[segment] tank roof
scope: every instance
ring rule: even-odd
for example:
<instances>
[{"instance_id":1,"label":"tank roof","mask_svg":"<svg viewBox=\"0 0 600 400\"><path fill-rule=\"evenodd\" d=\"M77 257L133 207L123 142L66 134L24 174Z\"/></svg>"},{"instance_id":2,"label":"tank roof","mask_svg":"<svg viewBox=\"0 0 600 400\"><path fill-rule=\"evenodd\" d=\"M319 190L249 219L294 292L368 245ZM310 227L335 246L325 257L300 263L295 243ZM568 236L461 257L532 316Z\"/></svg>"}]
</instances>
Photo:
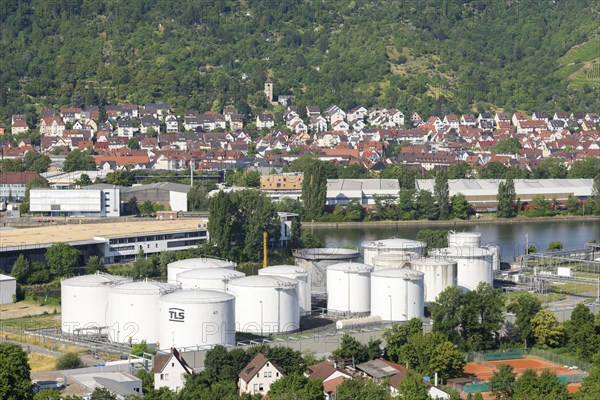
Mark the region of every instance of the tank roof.
<instances>
[{"instance_id":1,"label":"tank roof","mask_svg":"<svg viewBox=\"0 0 600 400\"><path fill-rule=\"evenodd\" d=\"M415 248L422 248L426 247L426 243L418 241L407 239L401 238L397 238L393 237L393 238L378 240L366 241L362 243L362 247L366 248L381 247L406 249Z\"/></svg>"},{"instance_id":2,"label":"tank roof","mask_svg":"<svg viewBox=\"0 0 600 400\"><path fill-rule=\"evenodd\" d=\"M456 264L456 261L451 259L447 259L438 257L428 257L426 258L419 258L411 260L410 264L413 265L445 265Z\"/></svg>"},{"instance_id":3,"label":"tank roof","mask_svg":"<svg viewBox=\"0 0 600 400\"><path fill-rule=\"evenodd\" d=\"M139 281L135 282L130 282L116 285L111 288L111 292L116 293L130 294L134 295L157 294L162 294L171 292L180 289L178 285L152 281Z\"/></svg>"},{"instance_id":4,"label":"tank roof","mask_svg":"<svg viewBox=\"0 0 600 400\"><path fill-rule=\"evenodd\" d=\"M474 246L457 246L455 247L450 247L437 249L433 249L430 253L430 255L437 256L444 256L452 258L469 258L476 257L489 256L493 255L493 251L489 250L490 249Z\"/></svg>"},{"instance_id":5,"label":"tank roof","mask_svg":"<svg viewBox=\"0 0 600 400\"><path fill-rule=\"evenodd\" d=\"M394 278L401 278L407 280L418 280L423 278L424 274L423 272L413 270L405 268L398 269L396 268L389 269L384 269L372 272L371 276L377 277Z\"/></svg>"},{"instance_id":6,"label":"tank roof","mask_svg":"<svg viewBox=\"0 0 600 400\"><path fill-rule=\"evenodd\" d=\"M275 273L298 274L308 274L307 270L301 267L293 265L277 265L273 266L270 266L259 270L259 274L264 272L269 273Z\"/></svg>"},{"instance_id":7,"label":"tank roof","mask_svg":"<svg viewBox=\"0 0 600 400\"><path fill-rule=\"evenodd\" d=\"M177 274L177 278L196 279L216 279L214 280L229 278L238 278L246 276L246 274L242 272L228 269L220 268L209 268L205 269L193 269L186 271Z\"/></svg>"},{"instance_id":8,"label":"tank roof","mask_svg":"<svg viewBox=\"0 0 600 400\"><path fill-rule=\"evenodd\" d=\"M294 253L294 257L299 258L311 260L344 260L356 258L360 257L360 252L358 250L345 248L307 248L303 249L297 250Z\"/></svg>"},{"instance_id":9,"label":"tank roof","mask_svg":"<svg viewBox=\"0 0 600 400\"><path fill-rule=\"evenodd\" d=\"M61 285L72 286L99 286L116 284L122 282L129 282L133 279L126 277L118 276L102 273L97 273L95 274L83 275L70 278L62 280Z\"/></svg>"},{"instance_id":10,"label":"tank roof","mask_svg":"<svg viewBox=\"0 0 600 400\"><path fill-rule=\"evenodd\" d=\"M179 290L177 291L163 295L160 300L165 302L184 303L219 303L233 300L235 298L233 295L219 291L211 290Z\"/></svg>"},{"instance_id":11,"label":"tank roof","mask_svg":"<svg viewBox=\"0 0 600 400\"><path fill-rule=\"evenodd\" d=\"M418 255L417 253L407 251L405 252L387 252L379 254L373 256L373 259L381 260L383 259L390 260L412 258Z\"/></svg>"},{"instance_id":12,"label":"tank roof","mask_svg":"<svg viewBox=\"0 0 600 400\"><path fill-rule=\"evenodd\" d=\"M373 267L369 265L361 263L339 263L335 264L325 267L329 270L360 273L365 272L371 272L373 269Z\"/></svg>"},{"instance_id":13,"label":"tank roof","mask_svg":"<svg viewBox=\"0 0 600 400\"><path fill-rule=\"evenodd\" d=\"M235 266L235 263L230 261L201 257L203 258L194 258L181 260L170 263L168 265L169 268L219 268L223 268L231 265Z\"/></svg>"},{"instance_id":14,"label":"tank roof","mask_svg":"<svg viewBox=\"0 0 600 400\"><path fill-rule=\"evenodd\" d=\"M448 233L449 235L453 235L469 237L481 237L481 233L480 232L466 231L462 231L458 232L454 231L449 231Z\"/></svg>"},{"instance_id":15,"label":"tank roof","mask_svg":"<svg viewBox=\"0 0 600 400\"><path fill-rule=\"evenodd\" d=\"M299 284L297 280L288 278L269 275L253 275L240 278L230 282L230 287L236 286L253 287L273 287L291 286Z\"/></svg>"}]
</instances>

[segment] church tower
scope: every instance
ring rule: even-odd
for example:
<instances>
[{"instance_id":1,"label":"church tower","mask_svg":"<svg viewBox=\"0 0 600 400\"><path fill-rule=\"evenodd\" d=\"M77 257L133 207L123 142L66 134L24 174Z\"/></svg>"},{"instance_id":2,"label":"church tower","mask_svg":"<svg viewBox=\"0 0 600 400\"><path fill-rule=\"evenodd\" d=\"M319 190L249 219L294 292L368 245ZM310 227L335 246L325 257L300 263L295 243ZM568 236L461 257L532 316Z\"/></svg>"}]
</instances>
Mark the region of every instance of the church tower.
<instances>
[{"instance_id":1,"label":"church tower","mask_svg":"<svg viewBox=\"0 0 600 400\"><path fill-rule=\"evenodd\" d=\"M264 92L267 98L270 103L273 102L273 84L270 78L267 78L267 79L264 85Z\"/></svg>"}]
</instances>

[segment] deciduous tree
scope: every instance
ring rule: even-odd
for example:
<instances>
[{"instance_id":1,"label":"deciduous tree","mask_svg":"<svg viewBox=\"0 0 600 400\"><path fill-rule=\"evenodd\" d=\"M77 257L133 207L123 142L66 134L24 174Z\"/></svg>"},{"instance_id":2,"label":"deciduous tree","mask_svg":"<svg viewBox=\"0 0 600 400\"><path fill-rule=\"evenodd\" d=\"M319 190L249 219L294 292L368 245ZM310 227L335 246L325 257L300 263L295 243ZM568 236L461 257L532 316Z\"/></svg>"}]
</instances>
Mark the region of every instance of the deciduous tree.
<instances>
[{"instance_id":1,"label":"deciduous tree","mask_svg":"<svg viewBox=\"0 0 600 400\"><path fill-rule=\"evenodd\" d=\"M560 323L558 321L554 315L550 310L540 310L531 320L531 328L533 336L537 345L542 348L557 347L563 342L565 331L564 326Z\"/></svg>"},{"instance_id":2,"label":"deciduous tree","mask_svg":"<svg viewBox=\"0 0 600 400\"><path fill-rule=\"evenodd\" d=\"M79 265L80 253L76 248L66 243L58 242L48 248L45 255L46 260L52 274L59 277L68 277L73 275L75 268Z\"/></svg>"},{"instance_id":3,"label":"deciduous tree","mask_svg":"<svg viewBox=\"0 0 600 400\"><path fill-rule=\"evenodd\" d=\"M28 359L26 354L20 346L7 343L0 343L0 398L8 400L29 400L33 398L32 386L30 376L30 367L28 363Z\"/></svg>"}]
</instances>

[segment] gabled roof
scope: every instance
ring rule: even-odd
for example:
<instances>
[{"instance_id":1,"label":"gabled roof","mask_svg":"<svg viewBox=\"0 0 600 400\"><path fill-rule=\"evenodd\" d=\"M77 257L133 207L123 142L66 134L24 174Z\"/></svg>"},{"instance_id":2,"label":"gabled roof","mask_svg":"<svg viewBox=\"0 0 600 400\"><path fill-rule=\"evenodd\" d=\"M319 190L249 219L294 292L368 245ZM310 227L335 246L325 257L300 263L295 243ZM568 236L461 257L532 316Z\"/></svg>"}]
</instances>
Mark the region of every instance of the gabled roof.
<instances>
[{"instance_id":1,"label":"gabled roof","mask_svg":"<svg viewBox=\"0 0 600 400\"><path fill-rule=\"evenodd\" d=\"M320 379L324 381L329 377L336 372L339 372L349 377L351 376L342 369L335 366L331 364L327 361L323 361L319 363L308 367L307 370L308 370L307 375L310 379Z\"/></svg>"},{"instance_id":2,"label":"gabled roof","mask_svg":"<svg viewBox=\"0 0 600 400\"><path fill-rule=\"evenodd\" d=\"M268 358L262 353L258 353L244 368L239 374L239 377L245 382L250 382L256 374L258 374L263 367L269 362L270 362ZM279 374L283 375L282 371L274 364L271 364L281 373Z\"/></svg>"},{"instance_id":3,"label":"gabled roof","mask_svg":"<svg viewBox=\"0 0 600 400\"><path fill-rule=\"evenodd\" d=\"M153 368L154 373L161 373L164 369L167 364L173 360L182 366L186 373L190 374L194 371L187 363L177 349L171 348L171 354L159 354L154 357Z\"/></svg>"}]
</instances>

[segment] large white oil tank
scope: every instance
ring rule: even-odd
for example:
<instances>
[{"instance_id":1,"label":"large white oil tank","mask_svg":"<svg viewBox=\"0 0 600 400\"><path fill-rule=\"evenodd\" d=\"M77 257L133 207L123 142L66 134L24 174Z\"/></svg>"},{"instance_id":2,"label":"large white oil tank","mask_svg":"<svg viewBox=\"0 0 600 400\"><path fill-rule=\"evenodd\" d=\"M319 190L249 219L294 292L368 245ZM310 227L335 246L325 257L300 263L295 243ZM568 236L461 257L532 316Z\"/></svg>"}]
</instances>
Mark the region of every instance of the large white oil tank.
<instances>
[{"instance_id":1,"label":"large white oil tank","mask_svg":"<svg viewBox=\"0 0 600 400\"><path fill-rule=\"evenodd\" d=\"M165 283L149 281L139 281L126 283L111 287L108 294L108 308L107 321L109 338L113 341L124 343L129 342L138 343L144 340L148 343L156 343L159 339L159 317L158 313L160 296L178 290L179 286Z\"/></svg>"},{"instance_id":2,"label":"large white oil tank","mask_svg":"<svg viewBox=\"0 0 600 400\"><path fill-rule=\"evenodd\" d=\"M410 263L410 268L417 271L424 273L424 277L425 299L426 303L434 302L439 294L448 287L457 287L457 262L453 260L430 257L428 258L413 259Z\"/></svg>"},{"instance_id":3,"label":"large white oil tank","mask_svg":"<svg viewBox=\"0 0 600 400\"><path fill-rule=\"evenodd\" d=\"M311 313L311 283L309 274L306 269L292 265L275 265L277 266L272 266L261 269L258 272L259 275L272 276L280 276L297 280L298 282L298 290L300 310L300 315L306 315Z\"/></svg>"},{"instance_id":4,"label":"large white oil tank","mask_svg":"<svg viewBox=\"0 0 600 400\"><path fill-rule=\"evenodd\" d=\"M263 336L278 333L297 331L300 327L300 310L298 292L298 280L276 276L258 275L236 279L229 282L229 292L236 296L236 331L251 333Z\"/></svg>"},{"instance_id":5,"label":"large white oil tank","mask_svg":"<svg viewBox=\"0 0 600 400\"><path fill-rule=\"evenodd\" d=\"M457 261L457 286L464 290L474 290L481 281L493 285L493 280L492 264L493 262L493 253L488 249L478 247L466 246L462 247L451 247L431 250L430 255L433 257L445 259L451 259Z\"/></svg>"},{"instance_id":6,"label":"large white oil tank","mask_svg":"<svg viewBox=\"0 0 600 400\"><path fill-rule=\"evenodd\" d=\"M413 240L398 238L392 238L388 239L362 242L364 263L368 265L373 265L373 257L377 255L386 253L409 252L416 253L420 256L422 255L426 246L426 243Z\"/></svg>"},{"instance_id":7,"label":"large white oil tank","mask_svg":"<svg viewBox=\"0 0 600 400\"><path fill-rule=\"evenodd\" d=\"M209 347L216 345L235 345L235 299L233 295L217 291L207 290L179 290L159 297L159 349L194 347L198 348L202 346Z\"/></svg>"},{"instance_id":8,"label":"large white oil tank","mask_svg":"<svg viewBox=\"0 0 600 400\"><path fill-rule=\"evenodd\" d=\"M448 246L451 247L472 246L479 247L481 244L481 233L477 232L462 232L448 231Z\"/></svg>"},{"instance_id":9,"label":"large white oil tank","mask_svg":"<svg viewBox=\"0 0 600 400\"><path fill-rule=\"evenodd\" d=\"M182 289L199 289L216 290L226 292L228 289L229 281L239 278L244 277L245 273L238 271L222 268L211 268L209 269L194 269L179 273L176 278L177 282L181 285Z\"/></svg>"},{"instance_id":10,"label":"large white oil tank","mask_svg":"<svg viewBox=\"0 0 600 400\"><path fill-rule=\"evenodd\" d=\"M62 331L66 333L75 333L82 332L87 334L82 329L90 328L107 327L108 297L109 289L114 285L126 282L130 282L132 278L128 278L101 273L95 274L78 276L61 281L61 299Z\"/></svg>"},{"instance_id":11,"label":"large white oil tank","mask_svg":"<svg viewBox=\"0 0 600 400\"><path fill-rule=\"evenodd\" d=\"M402 269L386 269L375 271L371 274L371 314L380 316L382 320L391 321L405 321L415 318L422 318L424 314L424 274L421 272L404 268Z\"/></svg>"},{"instance_id":12,"label":"large white oil tank","mask_svg":"<svg viewBox=\"0 0 600 400\"><path fill-rule=\"evenodd\" d=\"M335 248L329 247L327 248L313 248L299 249L294 251L295 263L296 265L306 269L309 273L311 282L311 289L313 293L318 293L322 294L326 293L326 266L346 262L357 262L361 256L358 250L343 248Z\"/></svg>"},{"instance_id":13,"label":"large white oil tank","mask_svg":"<svg viewBox=\"0 0 600 400\"><path fill-rule=\"evenodd\" d=\"M406 252L393 252L389 253L385 253L377 255L373 257L373 267L375 271L383 269L395 268L397 269L407 267L410 261L414 258L418 258L420 256L416 253Z\"/></svg>"},{"instance_id":14,"label":"large white oil tank","mask_svg":"<svg viewBox=\"0 0 600 400\"><path fill-rule=\"evenodd\" d=\"M233 270L235 269L235 262L203 257L201 258L195 258L176 261L168 264L167 267L168 282L174 284L177 282L176 278L179 273L194 269L206 269L223 268Z\"/></svg>"},{"instance_id":15,"label":"large white oil tank","mask_svg":"<svg viewBox=\"0 0 600 400\"><path fill-rule=\"evenodd\" d=\"M370 265L359 263L342 263L327 266L327 308L330 313L354 314L355 313L368 313L370 310L370 274L374 268Z\"/></svg>"}]
</instances>

